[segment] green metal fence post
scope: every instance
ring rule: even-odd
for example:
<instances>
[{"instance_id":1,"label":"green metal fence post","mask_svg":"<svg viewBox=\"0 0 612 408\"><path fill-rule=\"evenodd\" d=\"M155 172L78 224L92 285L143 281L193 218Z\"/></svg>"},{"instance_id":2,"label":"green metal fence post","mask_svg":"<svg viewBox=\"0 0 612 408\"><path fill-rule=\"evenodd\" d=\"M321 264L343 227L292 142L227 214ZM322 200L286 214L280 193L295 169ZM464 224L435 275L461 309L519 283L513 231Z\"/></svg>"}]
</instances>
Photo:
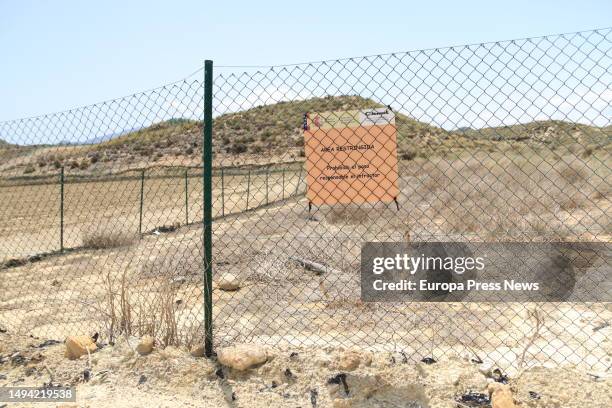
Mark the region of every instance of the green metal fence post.
<instances>
[{"instance_id":1,"label":"green metal fence post","mask_svg":"<svg viewBox=\"0 0 612 408\"><path fill-rule=\"evenodd\" d=\"M225 210L224 183L224 169L222 166L221 171L221 195L222 217L226 216L225 215Z\"/></svg>"},{"instance_id":2,"label":"green metal fence post","mask_svg":"<svg viewBox=\"0 0 612 408\"><path fill-rule=\"evenodd\" d=\"M60 252L64 252L64 184L65 180L64 175L64 168L62 165L60 175Z\"/></svg>"},{"instance_id":3,"label":"green metal fence post","mask_svg":"<svg viewBox=\"0 0 612 408\"><path fill-rule=\"evenodd\" d=\"M188 186L188 171L186 168L185 173L185 178L184 182L185 186L185 225L189 225L189 210L188 197L189 193Z\"/></svg>"},{"instance_id":4,"label":"green metal fence post","mask_svg":"<svg viewBox=\"0 0 612 408\"><path fill-rule=\"evenodd\" d=\"M247 176L247 183L246 202L246 209L248 212L249 206L250 186L251 174L251 169L249 168Z\"/></svg>"},{"instance_id":5,"label":"green metal fence post","mask_svg":"<svg viewBox=\"0 0 612 408\"><path fill-rule=\"evenodd\" d=\"M141 238L142 234L142 227L143 215L144 193L145 169L141 170L141 178L140 193L140 197L139 218L139 235Z\"/></svg>"},{"instance_id":6,"label":"green metal fence post","mask_svg":"<svg viewBox=\"0 0 612 408\"><path fill-rule=\"evenodd\" d=\"M203 163L203 238L204 256L203 260L204 288L204 311L205 341L204 347L206 356L211 358L213 351L212 303L212 133L213 129L212 108L212 99L213 61L206 59L204 70L204 114L202 159Z\"/></svg>"}]
</instances>

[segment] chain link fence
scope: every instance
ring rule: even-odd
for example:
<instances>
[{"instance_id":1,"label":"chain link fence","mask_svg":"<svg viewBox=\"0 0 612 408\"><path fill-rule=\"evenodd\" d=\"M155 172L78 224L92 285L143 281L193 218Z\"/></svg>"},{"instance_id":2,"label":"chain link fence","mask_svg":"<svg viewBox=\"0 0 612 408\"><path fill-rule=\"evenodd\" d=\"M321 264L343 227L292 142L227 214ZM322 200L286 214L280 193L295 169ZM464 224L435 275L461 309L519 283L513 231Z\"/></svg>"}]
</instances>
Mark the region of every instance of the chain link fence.
<instances>
[{"instance_id":1,"label":"chain link fence","mask_svg":"<svg viewBox=\"0 0 612 408\"><path fill-rule=\"evenodd\" d=\"M0 275L0 324L10 330L57 338L78 332L99 332L106 341L120 335L154 334L163 344L190 345L203 341L205 320L203 197L207 163L212 166L212 303L215 347L236 342L254 342L281 347L354 347L401 352L408 358L439 357L454 353L492 359L501 366L572 364L607 370L611 364L606 344L612 313L610 303L577 302L541 303L370 303L360 300L360 249L365 242L529 242L546 241L610 243L610 178L612 29L569 34L238 71L230 67L217 67L212 86L212 161L202 162L204 84L198 80L186 80L128 97L41 117L0 123ZM303 134L316 113L356 111L383 108L393 112L397 155L373 156L358 151L362 161L397 170L398 193L380 200L391 187L376 191L364 180L350 200L325 184L318 192L337 197L334 205L316 204L306 192L314 184L312 154ZM328 130L325 136L349 143L358 131L344 134ZM357 139L382 137L370 129Z\"/></svg>"}]
</instances>

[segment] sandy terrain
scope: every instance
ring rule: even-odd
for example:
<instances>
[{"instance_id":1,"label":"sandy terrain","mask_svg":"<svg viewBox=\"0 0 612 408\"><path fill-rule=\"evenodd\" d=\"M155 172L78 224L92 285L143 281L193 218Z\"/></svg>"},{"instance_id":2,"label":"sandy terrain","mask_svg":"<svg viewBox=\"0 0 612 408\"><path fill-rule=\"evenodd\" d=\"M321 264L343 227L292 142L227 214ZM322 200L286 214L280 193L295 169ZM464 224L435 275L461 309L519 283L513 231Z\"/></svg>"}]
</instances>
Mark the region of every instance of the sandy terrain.
<instances>
[{"instance_id":1,"label":"sandy terrain","mask_svg":"<svg viewBox=\"0 0 612 408\"><path fill-rule=\"evenodd\" d=\"M139 227L141 182L139 171L122 175L133 179L127 180L92 182L77 182L75 178L66 177L64 211L64 248L79 248L88 236L111 232L134 237L138 234ZM0 207L0 262L60 250L60 188L57 176L48 180L51 184L18 186L0 185L0 193L3 197ZM187 199L185 193L185 181L182 171L178 170L169 178L159 178L161 171L148 171L144 185L142 232L149 232L158 227L199 222L202 218L202 179L197 170L191 169L187 183ZM213 216L217 217L243 211L249 209L266 204L266 196L269 202L279 201L304 190L303 176L298 186L299 172L290 167L283 172L279 169L267 176L268 190L266 195L266 178L265 170L258 170L249 176L246 171L226 171L222 181L220 175L213 178L214 194Z\"/></svg>"},{"instance_id":2,"label":"sandy terrain","mask_svg":"<svg viewBox=\"0 0 612 408\"><path fill-rule=\"evenodd\" d=\"M268 361L243 373L222 366L213 359L192 357L185 349L172 347L157 349L147 356L139 356L126 339L119 339L113 346L106 345L90 356L72 361L63 358L64 344L44 345L43 339L0 333L0 386L41 386L48 383L76 386L77 401L62 406L73 407L358 407L450 408L491 405L471 405L467 402L457 403L470 392L484 393L488 383L501 379L494 367L450 355L431 364L407 362L402 353L368 352L327 347L294 347L286 351L268 348ZM587 372L571 367L567 368L531 368L508 378L514 398L520 407L543 408L602 408L612 405L612 380L609 373ZM354 369L341 363L347 354L352 356L358 366ZM56 406L41 404L19 404L14 406Z\"/></svg>"},{"instance_id":3,"label":"sandy terrain","mask_svg":"<svg viewBox=\"0 0 612 408\"><path fill-rule=\"evenodd\" d=\"M610 393L609 380L595 381L589 372L606 376L612 365L610 335L612 304L559 303L433 303L371 304L360 301L359 266L361 244L368 241L497 240L560 240L610 241L610 202L609 169L598 160L564 160L553 166L532 162L533 158L500 156L484 162L475 155L470 159L414 160L402 166L400 208L383 204L309 209L303 195L265 207L216 220L213 228L215 345L220 347L240 341L274 347L275 359L248 375L217 379L215 363L194 359L173 347L189 347L202 341L203 302L202 289L202 225L182 226L171 232L147 235L117 247L81 249L1 270L0 325L8 330L3 353L27 349L30 340L16 333L62 341L67 335L100 333L100 342L118 341L125 335L153 334L166 349L144 360L110 346L99 351L98 369L108 382L95 380L79 386L86 406L138 406L148 400L152 406L200 406L205 397L214 406L310 406L310 389L317 388L319 406L330 406L338 391L326 385L328 378L337 374L328 363L341 348L354 347L383 356L348 381L381 390L377 397L393 400L388 406L408 406L409 398L426 396L429 406L452 406L454 399L469 388L481 389L487 380L481 374L476 383L457 381L446 370L471 378L479 371L470 359L490 360L513 379L517 398L532 407L606 406ZM106 185L95 194L85 190L73 196L87 203L77 218L68 223L71 237L83 237L75 231L97 225L117 232L134 229L138 186L126 184L120 189ZM169 225L185 217L183 184L165 184L160 180L146 203L159 199L156 209L146 215L146 229ZM12 229L3 230L3 242L18 243L17 248L29 248L47 233L27 213L24 232L11 214L5 221ZM301 257L329 265L334 270L321 276L306 270L292 258ZM242 288L234 293L217 289L218 278L227 272L236 275ZM50 358L58 372L66 370L65 378L82 373L84 361L70 363ZM306 381L287 385L275 377L286 363ZM225 204L246 208L243 177ZM252 180L248 201L264 200L264 179ZM536 400L527 396L534 386L549 399ZM417 362L428 356L441 362L424 368ZM131 188L134 196L123 205L112 194L124 197ZM227 402L227 383L238 396L233 403ZM293 363L288 356L294 349L305 358ZM16 200L10 208L16 214L25 209ZM23 370L11 366L9 382ZM270 190L283 197L276 179ZM391 354L398 356L395 365L386 363ZM134 390L142 373L148 379ZM49 348L49 353L61 354L59 349ZM199 195L195 183L191 195ZM198 218L198 208L189 215Z\"/></svg>"}]
</instances>

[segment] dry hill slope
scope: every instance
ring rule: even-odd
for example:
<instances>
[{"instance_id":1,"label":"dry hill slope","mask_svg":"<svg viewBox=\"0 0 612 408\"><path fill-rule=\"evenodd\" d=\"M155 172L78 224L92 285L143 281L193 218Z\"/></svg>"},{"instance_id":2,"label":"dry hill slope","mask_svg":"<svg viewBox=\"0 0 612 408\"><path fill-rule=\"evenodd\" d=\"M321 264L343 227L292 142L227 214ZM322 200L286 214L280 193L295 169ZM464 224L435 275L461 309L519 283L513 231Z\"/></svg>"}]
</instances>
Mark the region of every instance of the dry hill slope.
<instances>
[{"instance_id":1,"label":"dry hill slope","mask_svg":"<svg viewBox=\"0 0 612 408\"><path fill-rule=\"evenodd\" d=\"M64 165L74 173L99 173L159 165L174 166L200 165L201 161L201 122L180 118L161 122L101 143L90 145L19 147L0 143L0 175L7 176L54 174ZM302 101L282 102L218 116L214 122L214 138L215 164L241 164L301 160L303 141L301 127L304 111L326 111L369 108L383 106L371 100L357 96L336 97L314 98ZM590 152L600 149L608 149L612 136L611 129L559 121L544 121L504 127L448 131L397 113L398 138L400 154L403 160L421 156L456 154L462 151L486 150L508 151L526 146L533 147L545 146L553 148L565 147Z\"/></svg>"}]
</instances>

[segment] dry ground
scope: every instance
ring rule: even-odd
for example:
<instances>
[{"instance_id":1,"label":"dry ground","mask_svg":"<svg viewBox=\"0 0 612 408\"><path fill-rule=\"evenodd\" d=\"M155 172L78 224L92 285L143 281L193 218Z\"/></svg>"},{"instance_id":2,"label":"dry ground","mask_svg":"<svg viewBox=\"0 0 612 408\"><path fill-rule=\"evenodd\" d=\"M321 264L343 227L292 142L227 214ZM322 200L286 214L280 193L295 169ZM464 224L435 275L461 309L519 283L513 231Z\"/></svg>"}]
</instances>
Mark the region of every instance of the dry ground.
<instances>
[{"instance_id":1,"label":"dry ground","mask_svg":"<svg viewBox=\"0 0 612 408\"><path fill-rule=\"evenodd\" d=\"M127 173L131 180L89 182L76 182L68 177L64 192L64 248L74 248L86 245L97 236L120 235L129 240L137 237L139 229L141 181L138 173ZM57 251L60 247L60 186L57 178L52 178L53 185L0 186L1 201L0 210L0 264L4 261ZM187 198L185 194L185 180L181 172L169 178L153 178L161 175L148 170L144 185L142 232L149 232L159 227L200 222L202 218L202 180L193 169L187 182ZM214 195L213 213L215 217L243 211L266 203L281 200L304 190L304 181L298 172L291 168L284 172L273 172L268 175L268 190L266 195L266 175L261 169L250 176L244 170L239 174L228 172L222 179L218 176L213 178Z\"/></svg>"},{"instance_id":2,"label":"dry ground","mask_svg":"<svg viewBox=\"0 0 612 408\"><path fill-rule=\"evenodd\" d=\"M401 353L411 363L428 356L441 359L454 355L491 360L514 377L524 368L543 366L553 371L542 373L568 379L591 370L606 372L612 366L610 337L611 303L596 304L454 303L367 304L360 301L358 264L361 244L368 241L474 240L479 241L555 239L610 242L610 171L606 157L574 157L506 156L489 153L468 158L415 160L402 164L400 209L383 204L314 209L309 213L306 199L298 197L258 210L221 219L214 223L214 279L224 273L235 273L243 286L235 293L214 289L213 298L216 345L238 342L254 342L277 347L281 350L357 347L374 351ZM135 335L153 333L161 344L188 346L202 340L202 233L199 224L158 235L151 235L117 248L83 249L0 271L0 324L11 331L62 340L67 334L99 332L103 341L117 340L120 331ZM146 228L169 224L181 215L182 199L169 198ZM331 265L335 271L319 277L291 260L295 255ZM116 216L111 195L103 205L104 192L86 208L105 209ZM4 237L20 237L18 242L37 242L41 230L28 238L11 232ZM126 218L112 224L113 228L129 225ZM542 319L536 334L535 310ZM180 195L182 190L175 186L169 196ZM106 187L107 194L118 189Z\"/></svg>"},{"instance_id":3,"label":"dry ground","mask_svg":"<svg viewBox=\"0 0 612 408\"><path fill-rule=\"evenodd\" d=\"M91 356L72 361L63 358L64 345L60 344L45 345L42 339L0 333L0 386L41 386L48 383L76 386L77 402L65 406L74 407L270 407L328 407L451 408L477 406L457 403L458 399L470 392L484 393L488 383L494 381L491 367L451 355L430 364L407 362L401 353L351 350L359 365L354 369L340 366L345 350L340 348L294 347L287 350L268 348L268 362L242 373L220 366L214 359L194 358L185 349L178 347L159 348L146 356L140 356L133 349L133 342L121 337L114 345L105 345ZM572 367L558 368L540 368L526 370L508 379L514 398L521 408L603 408L612 405L612 380L609 373L586 372ZM14 406L57 406L53 404L19 404ZM344 383L338 377L344 374Z\"/></svg>"}]
</instances>

